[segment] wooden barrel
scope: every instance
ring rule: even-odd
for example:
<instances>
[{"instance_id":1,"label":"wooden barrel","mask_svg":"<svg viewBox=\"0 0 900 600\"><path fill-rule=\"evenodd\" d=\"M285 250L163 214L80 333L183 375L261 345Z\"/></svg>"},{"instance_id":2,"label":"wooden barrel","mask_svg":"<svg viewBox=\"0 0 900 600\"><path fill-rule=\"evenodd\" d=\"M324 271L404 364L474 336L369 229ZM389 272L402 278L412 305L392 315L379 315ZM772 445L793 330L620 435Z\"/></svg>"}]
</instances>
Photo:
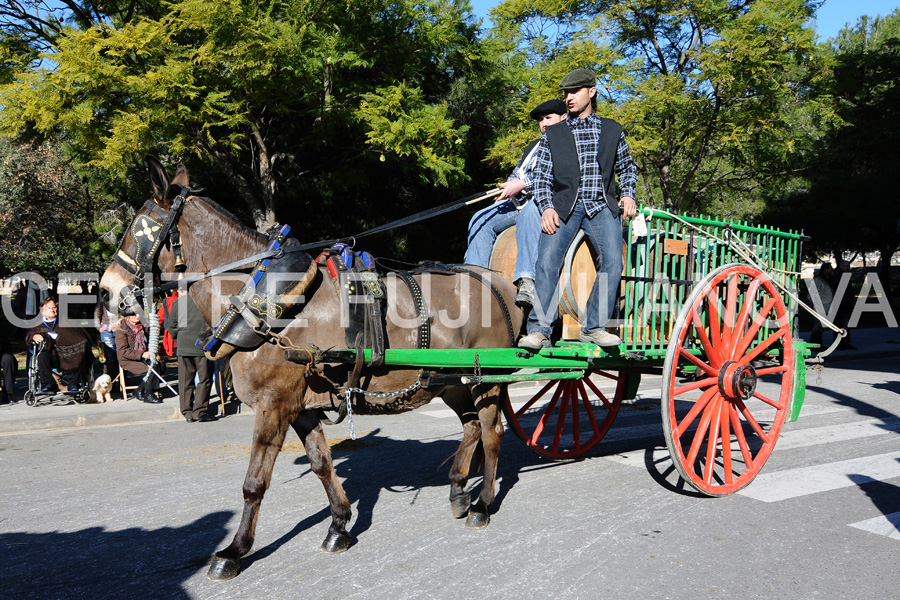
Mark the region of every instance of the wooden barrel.
<instances>
[{"instance_id":1,"label":"wooden barrel","mask_svg":"<svg viewBox=\"0 0 900 600\"><path fill-rule=\"evenodd\" d=\"M596 254L581 230L567 250L562 270L563 294L560 303L560 312L578 320L582 319L590 291L596 277ZM506 279L513 283L517 250L516 235L516 227L513 226L501 233L495 242L489 267L499 273Z\"/></svg>"},{"instance_id":2,"label":"wooden barrel","mask_svg":"<svg viewBox=\"0 0 900 600\"><path fill-rule=\"evenodd\" d=\"M509 282L515 284L513 279L517 254L516 227L515 225L500 233L495 242L490 261L490 268L500 274Z\"/></svg>"}]
</instances>

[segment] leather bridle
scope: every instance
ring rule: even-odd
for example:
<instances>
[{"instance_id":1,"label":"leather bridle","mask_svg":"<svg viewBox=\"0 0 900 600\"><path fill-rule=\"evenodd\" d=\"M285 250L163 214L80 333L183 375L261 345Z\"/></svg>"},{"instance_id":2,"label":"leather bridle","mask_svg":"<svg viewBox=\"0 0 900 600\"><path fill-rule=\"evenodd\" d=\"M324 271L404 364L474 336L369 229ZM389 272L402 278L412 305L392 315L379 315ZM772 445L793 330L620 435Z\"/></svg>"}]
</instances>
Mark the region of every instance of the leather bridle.
<instances>
[{"instance_id":1,"label":"leather bridle","mask_svg":"<svg viewBox=\"0 0 900 600\"><path fill-rule=\"evenodd\" d=\"M180 191L167 211L153 201L148 201L135 217L130 228L136 247L133 257L123 250L125 237L113 257L114 261L134 276L134 285L123 288L123 296L119 303L119 309L123 311L140 304L142 298L149 303L158 290L156 278L158 257L164 245L170 245L174 255L176 271L183 272L186 268L183 257L180 235L177 225L186 204L192 197L189 188L180 185ZM145 288L145 277L150 274L150 280ZM149 299L145 295L145 291L149 294Z\"/></svg>"}]
</instances>

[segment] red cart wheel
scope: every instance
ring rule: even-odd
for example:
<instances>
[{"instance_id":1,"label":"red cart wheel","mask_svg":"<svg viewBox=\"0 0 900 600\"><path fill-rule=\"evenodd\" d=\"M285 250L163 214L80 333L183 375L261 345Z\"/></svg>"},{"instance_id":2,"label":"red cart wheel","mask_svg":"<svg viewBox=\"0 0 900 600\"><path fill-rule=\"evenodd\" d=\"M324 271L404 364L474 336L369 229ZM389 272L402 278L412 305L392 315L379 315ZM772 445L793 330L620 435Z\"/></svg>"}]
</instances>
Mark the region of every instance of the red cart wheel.
<instances>
[{"instance_id":1,"label":"red cart wheel","mask_svg":"<svg viewBox=\"0 0 900 600\"><path fill-rule=\"evenodd\" d=\"M789 315L779 292L770 278L758 269L745 265L731 264L718 268L697 285L683 306L670 339L663 372L662 417L666 443L675 466L685 481L699 491L712 496L720 496L735 492L750 483L760 471L774 447L785 419L790 397L794 366ZM680 364L696 366L697 379L686 383L677 373ZM762 365L774 353L779 360Z\"/></svg>"},{"instance_id":2,"label":"red cart wheel","mask_svg":"<svg viewBox=\"0 0 900 600\"><path fill-rule=\"evenodd\" d=\"M557 460L582 457L604 437L618 413L626 388L627 374L623 372L591 371L583 379L551 380L521 406L512 404L507 388L502 392L501 405L509 427L530 449L542 456ZM613 389L601 390L608 387L605 382L612 384Z\"/></svg>"}]
</instances>

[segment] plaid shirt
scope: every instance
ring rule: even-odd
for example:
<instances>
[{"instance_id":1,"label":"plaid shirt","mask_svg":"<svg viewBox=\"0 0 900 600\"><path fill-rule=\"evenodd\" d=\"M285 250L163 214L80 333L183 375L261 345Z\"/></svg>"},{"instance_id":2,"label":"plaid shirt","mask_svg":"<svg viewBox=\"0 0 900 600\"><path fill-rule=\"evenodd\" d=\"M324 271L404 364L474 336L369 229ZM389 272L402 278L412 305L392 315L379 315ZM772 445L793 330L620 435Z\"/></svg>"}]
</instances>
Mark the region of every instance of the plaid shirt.
<instances>
[{"instance_id":1,"label":"plaid shirt","mask_svg":"<svg viewBox=\"0 0 900 600\"><path fill-rule=\"evenodd\" d=\"M530 194L533 184L533 170L535 166L535 161L538 145L535 145L529 153L513 171L508 180L514 178L518 178L525 184L525 188L522 193L526 194Z\"/></svg>"},{"instance_id":2,"label":"plaid shirt","mask_svg":"<svg viewBox=\"0 0 900 600\"><path fill-rule=\"evenodd\" d=\"M577 194L576 200L584 203L588 218L593 217L607 206L599 164L597 156L601 131L601 119L593 113L583 119L570 117L566 122L572 130L575 140L581 173L581 180ZM543 135L534 157L535 165L533 171L533 195L541 212L553 207L553 163L546 135ZM623 132L618 143L615 167L621 197L635 197L637 170ZM560 215L565 219L569 215Z\"/></svg>"}]
</instances>

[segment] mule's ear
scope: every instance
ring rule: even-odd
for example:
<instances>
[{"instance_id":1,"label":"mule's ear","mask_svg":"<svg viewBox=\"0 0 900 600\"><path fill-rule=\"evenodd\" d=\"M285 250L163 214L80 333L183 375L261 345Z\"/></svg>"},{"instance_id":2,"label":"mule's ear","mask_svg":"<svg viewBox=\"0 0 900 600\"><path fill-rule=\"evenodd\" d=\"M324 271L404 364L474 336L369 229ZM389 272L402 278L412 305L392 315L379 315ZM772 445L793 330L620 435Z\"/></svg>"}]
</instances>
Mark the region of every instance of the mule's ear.
<instances>
[{"instance_id":1,"label":"mule's ear","mask_svg":"<svg viewBox=\"0 0 900 600\"><path fill-rule=\"evenodd\" d=\"M163 207L168 210L177 196L182 193L183 187L187 187L189 183L189 176L186 167L180 162L177 167L177 171L175 176L171 182L163 200L159 202Z\"/></svg>"},{"instance_id":2,"label":"mule's ear","mask_svg":"<svg viewBox=\"0 0 900 600\"><path fill-rule=\"evenodd\" d=\"M146 154L145 159L148 167L151 184L153 191L153 199L161 204L164 200L167 191L169 187L169 181L168 176L163 166L158 159Z\"/></svg>"},{"instance_id":3,"label":"mule's ear","mask_svg":"<svg viewBox=\"0 0 900 600\"><path fill-rule=\"evenodd\" d=\"M171 183L174 185L177 185L187 187L189 184L190 179L189 176L188 171L183 163L179 163L176 170L176 174Z\"/></svg>"}]
</instances>

